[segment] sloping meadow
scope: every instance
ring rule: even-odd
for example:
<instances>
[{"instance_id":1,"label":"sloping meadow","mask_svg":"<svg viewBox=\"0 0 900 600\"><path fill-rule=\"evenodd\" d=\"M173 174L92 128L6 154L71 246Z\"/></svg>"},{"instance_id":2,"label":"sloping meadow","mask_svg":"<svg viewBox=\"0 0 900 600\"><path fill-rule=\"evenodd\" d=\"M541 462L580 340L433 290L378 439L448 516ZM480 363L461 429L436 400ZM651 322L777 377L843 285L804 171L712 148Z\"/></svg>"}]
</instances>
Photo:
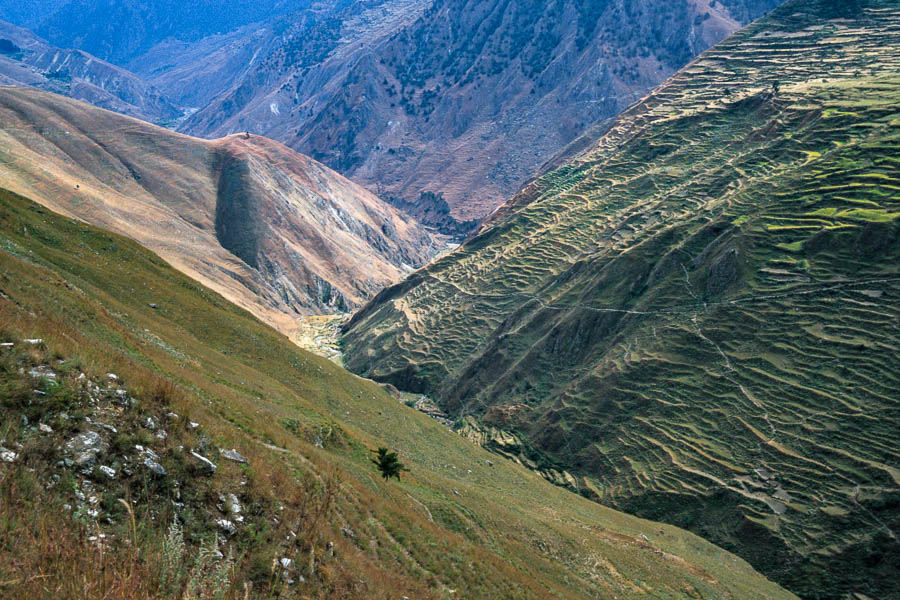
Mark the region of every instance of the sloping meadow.
<instances>
[{"instance_id":1,"label":"sloping meadow","mask_svg":"<svg viewBox=\"0 0 900 600\"><path fill-rule=\"evenodd\" d=\"M754 572L746 562L682 530L624 515L553 486L531 472L488 453L388 394L380 387L292 345L285 337L181 274L132 241L55 214L23 198L0 191L0 459L0 594L15 597L148 597L569 598L620 597L789 598L793 596ZM399 481L383 482L370 460L372 448L394 448L409 469Z\"/></svg>"}]
</instances>

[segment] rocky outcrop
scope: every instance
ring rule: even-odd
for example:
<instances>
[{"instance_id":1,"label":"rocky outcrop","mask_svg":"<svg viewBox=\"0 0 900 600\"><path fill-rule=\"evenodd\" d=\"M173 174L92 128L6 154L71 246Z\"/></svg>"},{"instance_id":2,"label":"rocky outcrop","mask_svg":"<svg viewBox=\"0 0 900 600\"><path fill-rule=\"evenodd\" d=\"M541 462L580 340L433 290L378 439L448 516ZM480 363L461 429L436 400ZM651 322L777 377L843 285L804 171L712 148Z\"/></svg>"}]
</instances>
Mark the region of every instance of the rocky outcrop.
<instances>
[{"instance_id":1,"label":"rocky outcrop","mask_svg":"<svg viewBox=\"0 0 900 600\"><path fill-rule=\"evenodd\" d=\"M733 0L726 3L656 1L638 4L621 0L559 0L552 2L501 2L481 0L391 0L368 11L307 12L301 17L285 19L280 41L235 84L186 121L181 129L194 135L215 136L247 129L278 139L344 173L426 223L459 237L472 230L471 221L484 218L539 170L543 164L587 130L629 106L702 51L778 4L780 0Z\"/></svg>"}]
</instances>

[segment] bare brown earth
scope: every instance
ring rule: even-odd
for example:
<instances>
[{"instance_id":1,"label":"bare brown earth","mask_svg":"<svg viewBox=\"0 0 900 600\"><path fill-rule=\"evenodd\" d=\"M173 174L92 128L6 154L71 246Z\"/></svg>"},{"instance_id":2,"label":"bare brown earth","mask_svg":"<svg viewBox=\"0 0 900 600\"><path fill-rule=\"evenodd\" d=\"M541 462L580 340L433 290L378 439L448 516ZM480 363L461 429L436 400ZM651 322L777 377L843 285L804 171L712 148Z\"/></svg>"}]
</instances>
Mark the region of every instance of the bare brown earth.
<instances>
[{"instance_id":1,"label":"bare brown earth","mask_svg":"<svg viewBox=\"0 0 900 600\"><path fill-rule=\"evenodd\" d=\"M176 267L285 333L291 334L300 315L350 311L389 283L428 260L435 247L432 238L415 223L367 191L320 164L273 141L257 136L236 135L210 141L192 138L63 97L29 88L0 88L0 180L7 189L29 196L55 211L133 238Z\"/></svg>"}]
</instances>

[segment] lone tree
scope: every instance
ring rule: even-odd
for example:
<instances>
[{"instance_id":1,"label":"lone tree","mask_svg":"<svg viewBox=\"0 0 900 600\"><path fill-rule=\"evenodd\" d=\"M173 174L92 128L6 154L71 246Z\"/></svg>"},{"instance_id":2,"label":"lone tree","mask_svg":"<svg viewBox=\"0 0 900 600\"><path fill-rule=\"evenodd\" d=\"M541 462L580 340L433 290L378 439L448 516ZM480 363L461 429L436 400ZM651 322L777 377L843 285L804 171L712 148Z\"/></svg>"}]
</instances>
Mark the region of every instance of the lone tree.
<instances>
[{"instance_id":1,"label":"lone tree","mask_svg":"<svg viewBox=\"0 0 900 600\"><path fill-rule=\"evenodd\" d=\"M378 468L385 480L387 480L393 477L400 481L400 472L409 471L399 460L396 452L389 451L389 448L381 447L376 451L372 451L375 455L371 460Z\"/></svg>"}]
</instances>

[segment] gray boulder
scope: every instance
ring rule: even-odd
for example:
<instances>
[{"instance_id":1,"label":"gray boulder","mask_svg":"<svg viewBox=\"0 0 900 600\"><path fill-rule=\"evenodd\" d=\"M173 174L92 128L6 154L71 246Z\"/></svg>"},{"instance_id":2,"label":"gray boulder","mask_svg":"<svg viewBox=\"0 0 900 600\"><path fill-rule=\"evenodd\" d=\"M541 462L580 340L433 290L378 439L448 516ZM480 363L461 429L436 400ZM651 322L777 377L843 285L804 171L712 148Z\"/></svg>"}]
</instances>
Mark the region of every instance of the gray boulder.
<instances>
[{"instance_id":1,"label":"gray boulder","mask_svg":"<svg viewBox=\"0 0 900 600\"><path fill-rule=\"evenodd\" d=\"M167 472L164 467L150 457L149 456L144 459L143 464L154 477L161 478L166 476Z\"/></svg>"},{"instance_id":2,"label":"gray boulder","mask_svg":"<svg viewBox=\"0 0 900 600\"><path fill-rule=\"evenodd\" d=\"M86 431L77 435L66 444L66 448L72 455L74 465L83 468L87 468L93 466L96 461L97 455L103 451L105 445L102 439L98 433L94 431Z\"/></svg>"},{"instance_id":3,"label":"gray boulder","mask_svg":"<svg viewBox=\"0 0 900 600\"><path fill-rule=\"evenodd\" d=\"M222 456L229 460L240 463L244 464L248 463L248 460L234 449L229 450L222 450L221 452Z\"/></svg>"}]
</instances>

